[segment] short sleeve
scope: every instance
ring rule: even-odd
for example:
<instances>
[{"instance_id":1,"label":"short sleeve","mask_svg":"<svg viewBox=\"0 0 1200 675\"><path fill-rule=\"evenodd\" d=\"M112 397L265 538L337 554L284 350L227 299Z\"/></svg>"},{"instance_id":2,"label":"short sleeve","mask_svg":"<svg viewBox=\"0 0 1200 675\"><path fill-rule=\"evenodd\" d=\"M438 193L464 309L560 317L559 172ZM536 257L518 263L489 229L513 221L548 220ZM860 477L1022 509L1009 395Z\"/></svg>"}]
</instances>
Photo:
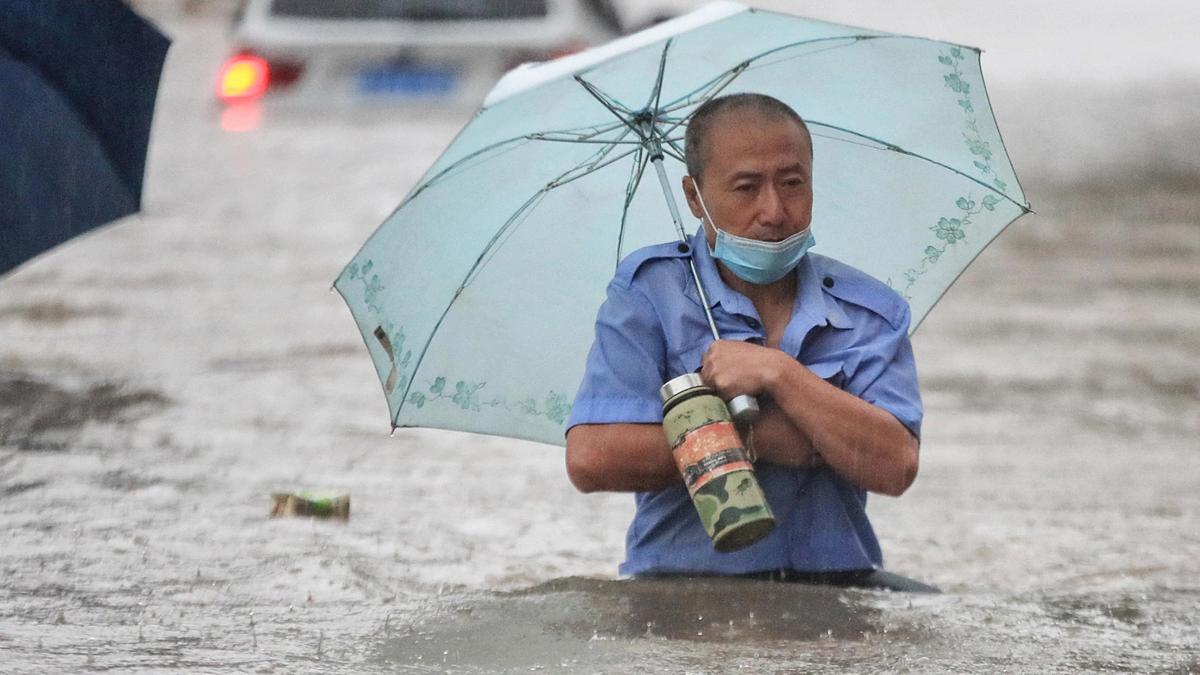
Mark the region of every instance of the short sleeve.
<instances>
[{"instance_id":1,"label":"short sleeve","mask_svg":"<svg viewBox=\"0 0 1200 675\"><path fill-rule=\"evenodd\" d=\"M599 310L595 326L595 339L588 356L584 376L572 407L567 429L579 424L625 423L657 423L662 421L661 406L658 390L665 378L666 350L662 327L654 307L642 292L615 280L608 287L607 298Z\"/></svg>"},{"instance_id":2,"label":"short sleeve","mask_svg":"<svg viewBox=\"0 0 1200 675\"><path fill-rule=\"evenodd\" d=\"M871 404L886 410L898 419L915 437L920 438L921 423L923 416L923 408L920 396L915 361L908 331L911 319L911 310L904 303L902 316L893 323L883 321L877 322L880 328L863 347L864 354L855 371L846 384L845 389Z\"/></svg>"}]
</instances>

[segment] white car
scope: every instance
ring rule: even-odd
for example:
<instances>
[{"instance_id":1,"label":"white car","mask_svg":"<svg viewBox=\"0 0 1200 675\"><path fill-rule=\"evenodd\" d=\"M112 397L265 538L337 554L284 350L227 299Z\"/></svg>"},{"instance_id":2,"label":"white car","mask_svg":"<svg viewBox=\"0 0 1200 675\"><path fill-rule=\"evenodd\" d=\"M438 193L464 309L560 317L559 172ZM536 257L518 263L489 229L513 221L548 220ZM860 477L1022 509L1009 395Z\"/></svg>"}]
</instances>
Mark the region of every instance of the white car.
<instances>
[{"instance_id":1,"label":"white car","mask_svg":"<svg viewBox=\"0 0 1200 675\"><path fill-rule=\"evenodd\" d=\"M622 33L621 21L609 0L246 0L234 22L233 41L235 52L221 67L216 94L226 104L263 98L313 104L430 101L477 104L504 72L524 62L546 60L610 40Z\"/></svg>"}]
</instances>

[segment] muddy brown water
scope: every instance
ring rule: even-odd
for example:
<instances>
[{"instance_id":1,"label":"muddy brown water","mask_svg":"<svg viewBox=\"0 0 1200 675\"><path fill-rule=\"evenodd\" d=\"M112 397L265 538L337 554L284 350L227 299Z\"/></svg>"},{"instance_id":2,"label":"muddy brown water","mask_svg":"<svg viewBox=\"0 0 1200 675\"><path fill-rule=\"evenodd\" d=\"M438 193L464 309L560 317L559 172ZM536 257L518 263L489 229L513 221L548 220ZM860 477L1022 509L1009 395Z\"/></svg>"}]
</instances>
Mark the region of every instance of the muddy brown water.
<instances>
[{"instance_id":1,"label":"muddy brown water","mask_svg":"<svg viewBox=\"0 0 1200 675\"><path fill-rule=\"evenodd\" d=\"M328 287L338 270L458 129L469 111L349 111L321 117L267 112L261 130L225 133L203 87L224 47L220 25L199 21L178 23L152 145L145 213L62 248L0 281L0 671L425 672L1200 672L1200 197L1189 180L1123 173L1069 186L1022 173L1038 214L1019 221L978 259L923 325L914 340L927 408L921 476L902 499L873 498L870 509L891 568L943 587L944 595L922 596L725 580L630 582L614 578L633 501L628 495L579 495L568 485L557 448L427 429L387 434L386 411L372 367L347 312ZM351 492L354 512L347 523L267 518L271 491L318 486ZM1038 146L1018 132L1031 121L1016 115L1009 138L1036 170Z\"/></svg>"}]
</instances>

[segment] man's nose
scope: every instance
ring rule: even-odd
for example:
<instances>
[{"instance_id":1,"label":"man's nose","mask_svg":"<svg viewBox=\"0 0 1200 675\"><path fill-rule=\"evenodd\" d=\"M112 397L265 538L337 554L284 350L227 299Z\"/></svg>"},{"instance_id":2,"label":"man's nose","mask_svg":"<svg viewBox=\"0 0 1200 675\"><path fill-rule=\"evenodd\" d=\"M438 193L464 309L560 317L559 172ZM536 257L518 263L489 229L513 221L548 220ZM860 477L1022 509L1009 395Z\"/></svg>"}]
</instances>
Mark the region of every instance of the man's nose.
<instances>
[{"instance_id":1,"label":"man's nose","mask_svg":"<svg viewBox=\"0 0 1200 675\"><path fill-rule=\"evenodd\" d=\"M769 227L776 227L786 222L786 213L785 202L776 188L772 185L763 190L760 200L759 209L760 224Z\"/></svg>"}]
</instances>

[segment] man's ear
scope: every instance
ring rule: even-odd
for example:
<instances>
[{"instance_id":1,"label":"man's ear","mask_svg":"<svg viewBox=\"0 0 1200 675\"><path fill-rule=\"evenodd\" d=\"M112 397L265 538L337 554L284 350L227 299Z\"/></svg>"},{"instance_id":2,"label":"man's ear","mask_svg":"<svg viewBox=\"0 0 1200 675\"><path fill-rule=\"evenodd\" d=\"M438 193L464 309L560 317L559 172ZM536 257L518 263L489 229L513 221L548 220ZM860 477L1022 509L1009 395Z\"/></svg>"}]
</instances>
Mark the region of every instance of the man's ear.
<instances>
[{"instance_id":1,"label":"man's ear","mask_svg":"<svg viewBox=\"0 0 1200 675\"><path fill-rule=\"evenodd\" d=\"M703 210L700 204L698 194L698 187L693 179L689 174L682 177L682 186L687 203L692 214L698 219L703 220Z\"/></svg>"}]
</instances>

